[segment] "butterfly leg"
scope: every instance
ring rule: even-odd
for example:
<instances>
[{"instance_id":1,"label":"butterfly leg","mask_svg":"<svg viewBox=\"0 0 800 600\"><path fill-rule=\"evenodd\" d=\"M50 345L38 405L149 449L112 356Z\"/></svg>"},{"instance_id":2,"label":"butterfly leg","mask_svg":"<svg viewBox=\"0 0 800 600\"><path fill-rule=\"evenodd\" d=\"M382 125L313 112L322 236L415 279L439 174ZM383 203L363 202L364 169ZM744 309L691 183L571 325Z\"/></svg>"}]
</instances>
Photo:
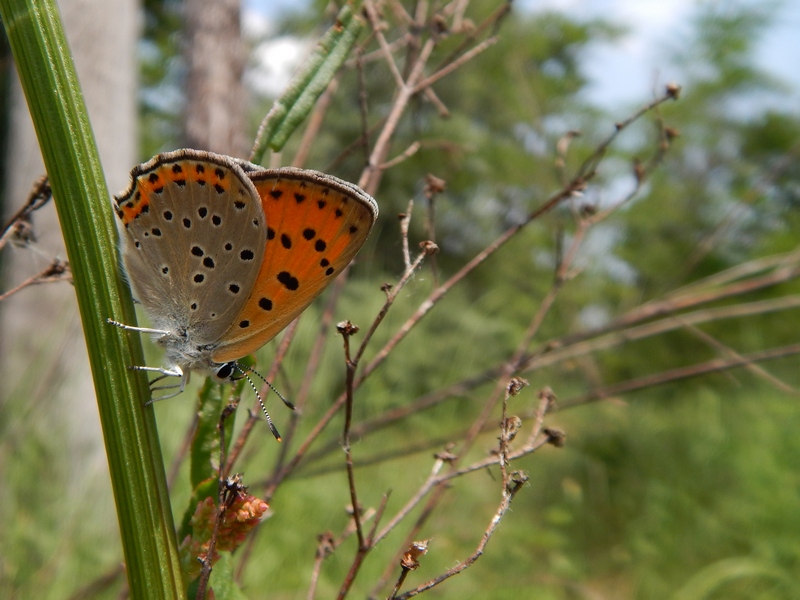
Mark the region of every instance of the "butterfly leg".
<instances>
[{"instance_id":1,"label":"butterfly leg","mask_svg":"<svg viewBox=\"0 0 800 600\"><path fill-rule=\"evenodd\" d=\"M153 397L145 404L149 405L154 402L174 397L182 393L189 379L190 372L185 372L177 365L170 368L160 367L134 366L129 367L130 370L142 371L160 373L160 376L149 382L151 392L166 390L173 390L177 387L177 391L158 397ZM152 387L158 382L168 377L181 377L181 382L176 384Z\"/></svg>"},{"instance_id":2,"label":"butterfly leg","mask_svg":"<svg viewBox=\"0 0 800 600\"><path fill-rule=\"evenodd\" d=\"M165 330L161 330L157 329L140 327L127 325L114 320L108 317L107 322L112 325L128 331L134 331L142 333L147 333L164 335L168 335L170 333Z\"/></svg>"},{"instance_id":3,"label":"butterfly leg","mask_svg":"<svg viewBox=\"0 0 800 600\"><path fill-rule=\"evenodd\" d=\"M159 397L152 397L145 405L149 405L156 401L162 400L174 397L183 392L188 381L190 372L185 373L179 366L173 366L172 368L160 367L152 367L133 365L128 367L131 370L143 371L159 373L161 375L149 382L151 393L156 391L178 389L174 393L170 393ZM124 330L163 335L168 335L169 331L127 325L109 318L107 318L108 323ZM181 377L180 384L153 387L154 384L168 377Z\"/></svg>"}]
</instances>

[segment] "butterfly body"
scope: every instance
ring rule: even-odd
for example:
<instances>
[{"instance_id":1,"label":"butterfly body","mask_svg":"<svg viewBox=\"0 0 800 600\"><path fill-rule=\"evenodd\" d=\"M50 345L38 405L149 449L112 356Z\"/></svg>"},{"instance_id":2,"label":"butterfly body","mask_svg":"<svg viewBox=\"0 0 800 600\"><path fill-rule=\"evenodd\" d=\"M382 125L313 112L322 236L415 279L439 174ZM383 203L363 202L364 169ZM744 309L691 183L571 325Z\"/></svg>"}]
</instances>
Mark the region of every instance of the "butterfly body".
<instances>
[{"instance_id":1,"label":"butterfly body","mask_svg":"<svg viewBox=\"0 0 800 600\"><path fill-rule=\"evenodd\" d=\"M183 377L181 388L191 370L230 374L229 364L259 348L283 329L348 265L365 241L378 213L376 201L356 186L323 173L292 168L268 169L230 157L194 150L181 150L159 155L132 170L130 186L115 198L115 209L120 223L123 263L135 295L151 318L156 343L164 347L168 368L150 370Z\"/></svg>"}]
</instances>

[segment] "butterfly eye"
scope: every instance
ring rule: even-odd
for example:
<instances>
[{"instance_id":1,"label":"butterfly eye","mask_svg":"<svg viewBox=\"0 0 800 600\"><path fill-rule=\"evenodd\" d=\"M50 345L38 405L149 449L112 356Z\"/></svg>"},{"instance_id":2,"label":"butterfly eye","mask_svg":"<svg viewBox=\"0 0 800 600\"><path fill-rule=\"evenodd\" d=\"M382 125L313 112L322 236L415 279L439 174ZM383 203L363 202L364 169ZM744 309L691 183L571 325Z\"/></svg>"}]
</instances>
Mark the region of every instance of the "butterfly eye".
<instances>
[{"instance_id":1,"label":"butterfly eye","mask_svg":"<svg viewBox=\"0 0 800 600\"><path fill-rule=\"evenodd\" d=\"M217 379L222 380L233 380L233 374L235 370L235 362L229 362L221 365L219 367L214 374Z\"/></svg>"}]
</instances>

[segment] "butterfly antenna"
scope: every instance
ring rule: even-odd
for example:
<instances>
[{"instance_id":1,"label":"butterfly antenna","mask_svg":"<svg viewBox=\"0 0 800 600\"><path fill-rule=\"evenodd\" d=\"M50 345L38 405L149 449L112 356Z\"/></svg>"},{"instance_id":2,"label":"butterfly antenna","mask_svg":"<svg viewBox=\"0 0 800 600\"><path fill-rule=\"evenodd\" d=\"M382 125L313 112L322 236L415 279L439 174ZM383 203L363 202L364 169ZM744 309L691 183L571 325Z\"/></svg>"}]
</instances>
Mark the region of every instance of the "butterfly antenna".
<instances>
[{"instance_id":1,"label":"butterfly antenna","mask_svg":"<svg viewBox=\"0 0 800 600\"><path fill-rule=\"evenodd\" d=\"M251 368L247 366L243 365L238 365L238 362L237 367L242 374L245 372L241 369L245 369L256 376L264 382L283 402L288 408L294 411L296 408L294 404L289 401L268 381L258 372Z\"/></svg>"},{"instance_id":2,"label":"butterfly antenna","mask_svg":"<svg viewBox=\"0 0 800 600\"><path fill-rule=\"evenodd\" d=\"M280 442L282 439L279 432L273 423L271 418L266 408L262 398L258 390L249 376L238 364L234 363L234 366L249 383L257 398L264 414L269 427L276 440Z\"/></svg>"}]
</instances>

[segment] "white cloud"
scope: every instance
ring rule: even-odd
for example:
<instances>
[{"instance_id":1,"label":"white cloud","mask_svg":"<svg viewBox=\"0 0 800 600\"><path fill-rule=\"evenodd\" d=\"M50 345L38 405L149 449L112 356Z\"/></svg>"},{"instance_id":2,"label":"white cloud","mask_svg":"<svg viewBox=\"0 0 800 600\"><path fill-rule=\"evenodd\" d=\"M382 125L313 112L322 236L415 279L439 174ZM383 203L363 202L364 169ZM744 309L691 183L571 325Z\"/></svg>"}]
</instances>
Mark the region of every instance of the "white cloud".
<instances>
[{"instance_id":1,"label":"white cloud","mask_svg":"<svg viewBox=\"0 0 800 600\"><path fill-rule=\"evenodd\" d=\"M250 88L256 93L270 97L275 97L280 94L288 83L297 68L308 54L311 44L309 40L293 36L283 36L265 41L257 45L252 54L254 64L248 69L246 80Z\"/></svg>"}]
</instances>

